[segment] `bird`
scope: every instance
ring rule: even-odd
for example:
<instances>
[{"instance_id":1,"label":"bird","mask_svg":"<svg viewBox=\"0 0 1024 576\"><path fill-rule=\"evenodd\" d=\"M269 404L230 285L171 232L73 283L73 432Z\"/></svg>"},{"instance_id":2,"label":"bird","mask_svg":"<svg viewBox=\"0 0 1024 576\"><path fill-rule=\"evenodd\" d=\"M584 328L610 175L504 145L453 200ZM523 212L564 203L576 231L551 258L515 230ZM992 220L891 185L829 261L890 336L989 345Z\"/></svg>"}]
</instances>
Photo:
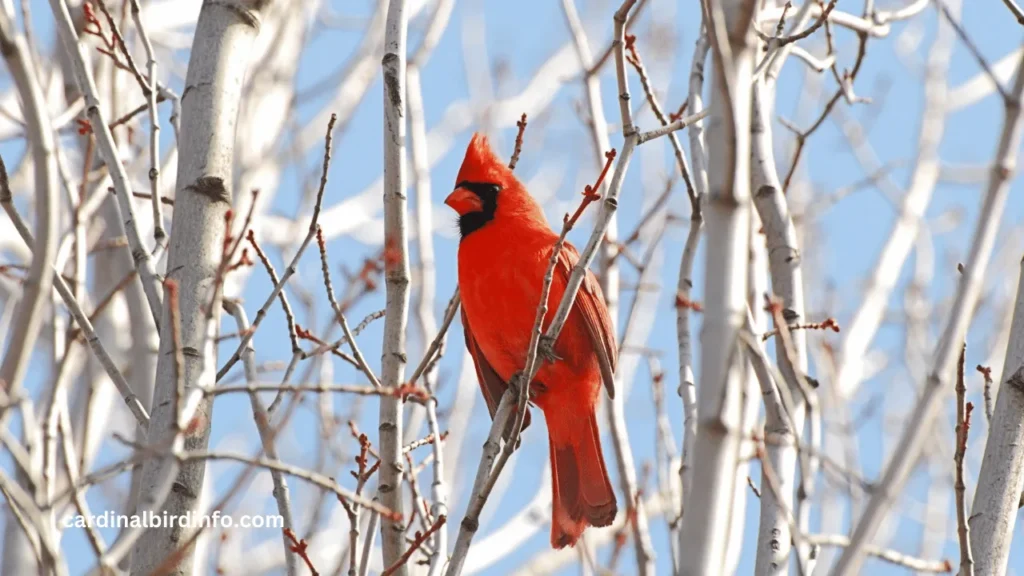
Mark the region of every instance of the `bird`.
<instances>
[{"instance_id":1,"label":"bird","mask_svg":"<svg viewBox=\"0 0 1024 576\"><path fill-rule=\"evenodd\" d=\"M481 391L493 420L502 395L515 374L524 369L546 272L559 235L552 230L536 200L492 150L486 136L476 132L470 140L453 189L444 202L458 214L459 241L457 263L466 349L473 359ZM614 372L617 361L617 345L610 316L598 279L588 270L562 331L546 351L545 358L530 385L530 403L540 409L547 424L552 480L551 546L556 549L574 545L588 526L601 527L610 525L617 515L617 504L603 456L596 413L602 387L614 398ZM572 270L581 256L567 241L558 252L543 329L550 325L565 291ZM522 427L530 424L529 406ZM506 442L512 429L509 425L505 431Z\"/></svg>"}]
</instances>

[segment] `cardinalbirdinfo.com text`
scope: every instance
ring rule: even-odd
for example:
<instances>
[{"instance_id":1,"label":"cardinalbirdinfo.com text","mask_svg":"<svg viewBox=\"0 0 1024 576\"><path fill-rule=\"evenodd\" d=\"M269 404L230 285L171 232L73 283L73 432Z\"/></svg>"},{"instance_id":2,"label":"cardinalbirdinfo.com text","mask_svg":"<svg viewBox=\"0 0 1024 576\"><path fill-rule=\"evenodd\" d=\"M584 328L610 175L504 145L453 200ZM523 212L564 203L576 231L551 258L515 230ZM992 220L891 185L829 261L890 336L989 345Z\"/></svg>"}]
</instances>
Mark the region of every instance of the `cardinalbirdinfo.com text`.
<instances>
[{"instance_id":1,"label":"cardinalbirdinfo.com text","mask_svg":"<svg viewBox=\"0 0 1024 576\"><path fill-rule=\"evenodd\" d=\"M284 526L281 515L240 515L236 517L216 511L207 514L190 512L178 515L145 511L141 514L119 514L109 511L100 514L88 516L76 515L67 516L63 522L65 527L123 528L130 527L156 528L177 526L187 528L228 528L232 527L249 528L280 528Z\"/></svg>"}]
</instances>

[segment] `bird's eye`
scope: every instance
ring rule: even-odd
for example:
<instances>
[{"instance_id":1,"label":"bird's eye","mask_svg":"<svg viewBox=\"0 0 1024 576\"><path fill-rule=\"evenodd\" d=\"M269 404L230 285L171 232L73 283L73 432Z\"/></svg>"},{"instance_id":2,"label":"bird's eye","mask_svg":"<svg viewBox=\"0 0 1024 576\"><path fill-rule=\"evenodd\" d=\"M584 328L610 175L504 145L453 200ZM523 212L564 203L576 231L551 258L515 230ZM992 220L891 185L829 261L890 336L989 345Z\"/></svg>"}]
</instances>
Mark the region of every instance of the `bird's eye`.
<instances>
[{"instance_id":1,"label":"bird's eye","mask_svg":"<svg viewBox=\"0 0 1024 576\"><path fill-rule=\"evenodd\" d=\"M502 189L501 185L497 184L486 184L485 191L489 194L493 195L497 195L500 190Z\"/></svg>"}]
</instances>

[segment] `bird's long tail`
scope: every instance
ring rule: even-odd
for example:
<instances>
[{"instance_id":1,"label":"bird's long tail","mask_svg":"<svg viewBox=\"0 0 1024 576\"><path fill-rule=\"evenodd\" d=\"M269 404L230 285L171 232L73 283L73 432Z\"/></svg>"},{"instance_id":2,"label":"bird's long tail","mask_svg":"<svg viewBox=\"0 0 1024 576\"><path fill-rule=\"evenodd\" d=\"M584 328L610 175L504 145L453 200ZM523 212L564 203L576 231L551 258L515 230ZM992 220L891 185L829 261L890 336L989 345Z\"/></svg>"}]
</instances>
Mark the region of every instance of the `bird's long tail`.
<instances>
[{"instance_id":1,"label":"bird's long tail","mask_svg":"<svg viewBox=\"0 0 1024 576\"><path fill-rule=\"evenodd\" d=\"M576 410L559 411L546 417L549 434L549 447L552 472L553 510L551 534L551 543L554 548L573 546L587 526L603 527L611 524L617 514L617 506L614 492L610 483L602 453L594 407L581 407Z\"/></svg>"}]
</instances>

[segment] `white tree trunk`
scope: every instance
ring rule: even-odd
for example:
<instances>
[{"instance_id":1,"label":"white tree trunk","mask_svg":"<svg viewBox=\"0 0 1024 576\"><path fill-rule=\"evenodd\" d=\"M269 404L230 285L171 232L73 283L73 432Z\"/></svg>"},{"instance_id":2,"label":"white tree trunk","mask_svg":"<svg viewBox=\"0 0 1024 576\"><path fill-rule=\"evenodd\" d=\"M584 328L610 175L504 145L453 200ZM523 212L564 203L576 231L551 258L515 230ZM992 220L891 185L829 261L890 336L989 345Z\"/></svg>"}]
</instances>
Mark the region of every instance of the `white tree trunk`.
<instances>
[{"instance_id":1,"label":"white tree trunk","mask_svg":"<svg viewBox=\"0 0 1024 576\"><path fill-rule=\"evenodd\" d=\"M807 371L806 331L798 330L790 333L797 366L792 365L780 338L775 344L776 360L787 385L794 402L786 416L771 410L766 411L765 434L765 451L778 483L773 490L762 470L761 514L757 548L755 575L783 575L788 573L792 538L788 516L795 513L794 494L796 488L798 451L797 444L803 431L805 408L798 378L804 378ZM783 317L788 324L805 322L801 258L795 230L778 176L773 153L771 123L774 99L770 91L775 86L760 80L753 85L752 112L752 185L754 189L754 203L761 218L767 244L772 291L783 303Z\"/></svg>"},{"instance_id":2,"label":"white tree trunk","mask_svg":"<svg viewBox=\"0 0 1024 576\"><path fill-rule=\"evenodd\" d=\"M382 386L397 386L403 384L406 360L406 329L409 303L409 283L408 234L406 224L406 144L405 107L407 18L405 0L390 0L385 29L385 52L382 62L384 97L384 203L386 308L381 378ZM403 464L402 451L402 399L383 395L380 399L379 434L380 468L379 497L382 504L400 516L403 510L402 479ZM404 549L404 521L381 517L380 524L384 567L390 567L402 556ZM404 564L393 573L397 576L407 576L408 570Z\"/></svg>"},{"instance_id":3,"label":"white tree trunk","mask_svg":"<svg viewBox=\"0 0 1024 576\"><path fill-rule=\"evenodd\" d=\"M231 208L236 121L241 91L249 61L249 52L259 31L261 2L251 7L230 6L210 1L203 4L195 33L182 100L182 115L176 191L168 259L168 278L179 283L181 339L185 359L183 380L187 391L198 386L213 386L216 370L216 347L211 333L220 319L219 294L214 285L225 235L225 212ZM177 417L174 400L177 383L171 331L170 312L165 301L162 314L160 345L149 441L158 444L174 436ZM135 545L131 574L147 575L188 538L188 532L178 526L147 529ZM183 464L161 509L176 516L198 508L205 470L205 461L193 461ZM163 457L144 461L139 509L159 505L157 489L167 471ZM212 401L203 399L194 416L196 425L184 438L187 451L208 447ZM171 575L191 574L193 567L192 550L184 552ZM212 322L207 322L207 307L212 311Z\"/></svg>"},{"instance_id":4,"label":"white tree trunk","mask_svg":"<svg viewBox=\"0 0 1024 576\"><path fill-rule=\"evenodd\" d=\"M1003 372L980 471L973 503L970 513L970 544L974 559L976 575L1005 574L1017 517L1021 493L1024 488L1024 260L1022 260L1010 338L1006 351Z\"/></svg>"},{"instance_id":5,"label":"white tree trunk","mask_svg":"<svg viewBox=\"0 0 1024 576\"><path fill-rule=\"evenodd\" d=\"M756 2L748 0L708 1L711 19L708 25L715 65L711 117L708 133L709 165L709 196L705 211L708 238L706 262L704 323L701 336L701 383L698 393L698 426L694 457L696 464L691 494L700 495L689 503L680 536L680 574L717 574L725 562L732 518L738 511L733 510L737 463L739 457L744 354L739 350L737 334L746 316L747 276L750 191L750 85L755 43L751 24L756 12Z\"/></svg>"}]
</instances>

